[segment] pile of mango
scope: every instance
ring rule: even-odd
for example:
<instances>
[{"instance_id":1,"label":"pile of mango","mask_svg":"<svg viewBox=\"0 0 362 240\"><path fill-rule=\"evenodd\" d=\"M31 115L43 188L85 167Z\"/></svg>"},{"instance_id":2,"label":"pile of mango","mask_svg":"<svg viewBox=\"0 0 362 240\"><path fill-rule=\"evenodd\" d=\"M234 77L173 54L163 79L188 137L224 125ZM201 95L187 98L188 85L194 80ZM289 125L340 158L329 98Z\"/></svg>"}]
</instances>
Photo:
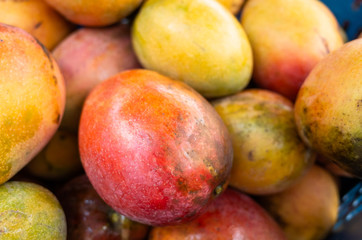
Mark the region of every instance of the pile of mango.
<instances>
[{"instance_id":1,"label":"pile of mango","mask_svg":"<svg viewBox=\"0 0 362 240\"><path fill-rule=\"evenodd\" d=\"M48 240L122 239L127 240L160 239L325 240L337 219L342 187L341 180L348 178L357 181L362 177L362 39L349 39L329 8L317 0L184 0L26 0L0 0L0 239Z\"/></svg>"}]
</instances>

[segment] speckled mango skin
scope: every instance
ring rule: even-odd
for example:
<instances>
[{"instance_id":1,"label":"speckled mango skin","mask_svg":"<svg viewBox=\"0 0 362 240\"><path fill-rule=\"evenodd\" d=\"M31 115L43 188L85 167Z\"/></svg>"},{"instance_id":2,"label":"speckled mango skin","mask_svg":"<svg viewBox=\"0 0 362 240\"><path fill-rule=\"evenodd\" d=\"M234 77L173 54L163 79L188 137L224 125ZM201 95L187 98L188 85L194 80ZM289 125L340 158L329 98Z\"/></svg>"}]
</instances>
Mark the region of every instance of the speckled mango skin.
<instances>
[{"instance_id":1,"label":"speckled mango skin","mask_svg":"<svg viewBox=\"0 0 362 240\"><path fill-rule=\"evenodd\" d=\"M337 49L343 45L343 39L339 31L339 27L336 19L332 13L322 2L313 0L249 0L244 7L241 21L251 43L254 56L254 66L253 79L259 86L279 93L294 101L301 85L309 73L318 62L331 52Z\"/></svg>"},{"instance_id":2,"label":"speckled mango skin","mask_svg":"<svg viewBox=\"0 0 362 240\"><path fill-rule=\"evenodd\" d=\"M190 222L183 224L174 226L158 227L153 228L150 234L149 240L183 240L187 239L218 240L286 240L286 239L281 229L268 213L257 203L247 195L232 189L228 188L223 194L212 203L200 217Z\"/></svg>"},{"instance_id":3,"label":"speckled mango skin","mask_svg":"<svg viewBox=\"0 0 362 240\"><path fill-rule=\"evenodd\" d=\"M0 185L0 240L17 240L21 239L32 240L66 240L66 222L64 213L56 197L48 190L36 184L24 182L11 181L4 184Z\"/></svg>"},{"instance_id":4,"label":"speckled mango skin","mask_svg":"<svg viewBox=\"0 0 362 240\"><path fill-rule=\"evenodd\" d=\"M73 25L67 21L59 14L49 6L42 0L28 0L26 1L10 0L8 1L0 1L0 22L10 25L18 27L23 29L39 40L47 49L51 50L72 31Z\"/></svg>"},{"instance_id":5,"label":"speckled mango skin","mask_svg":"<svg viewBox=\"0 0 362 240\"><path fill-rule=\"evenodd\" d=\"M240 11L242 6L244 2L244 0L216 0L228 9L232 14L236 14Z\"/></svg>"},{"instance_id":6,"label":"speckled mango skin","mask_svg":"<svg viewBox=\"0 0 362 240\"><path fill-rule=\"evenodd\" d=\"M216 1L200 0L148 0L142 7L135 20L132 29L132 40L135 52L141 63L145 68L156 71L173 79L185 82L205 97L210 98L223 96L238 92L247 86L251 77L253 61L250 44L240 24L233 15Z\"/></svg>"},{"instance_id":7,"label":"speckled mango skin","mask_svg":"<svg viewBox=\"0 0 362 240\"><path fill-rule=\"evenodd\" d=\"M103 82L94 89L86 99L82 112L79 130L79 141L81 160L87 175L93 186L105 202L118 212L135 221L151 225L167 225L185 222L194 218L217 196L225 189L232 164L233 151L229 134L221 119L211 105L199 94L186 84L171 79L149 70L130 70L121 73Z\"/></svg>"},{"instance_id":8,"label":"speckled mango skin","mask_svg":"<svg viewBox=\"0 0 362 240\"><path fill-rule=\"evenodd\" d=\"M337 183L331 174L324 169L315 165L307 173L303 178L290 188L285 191L258 199L262 205L276 220L282 228L288 239L295 240L323 240L326 236L337 220L339 201L339 193Z\"/></svg>"},{"instance_id":9,"label":"speckled mango skin","mask_svg":"<svg viewBox=\"0 0 362 240\"><path fill-rule=\"evenodd\" d=\"M250 89L240 93L214 101L212 103L226 125L230 133L233 142L234 156L233 166L231 172L230 185L245 192L252 194L269 194L279 192L294 184L305 172L311 165L314 161L315 155L311 150L306 147L298 135L294 120L293 106L291 102L287 99L278 94L266 90L254 89Z\"/></svg>"},{"instance_id":10,"label":"speckled mango skin","mask_svg":"<svg viewBox=\"0 0 362 240\"><path fill-rule=\"evenodd\" d=\"M19 28L11 27L0 23L0 140L0 184L5 182L17 172L25 165L43 148L53 135L60 123L64 109L65 95L64 82L56 63L45 48L30 35Z\"/></svg>"},{"instance_id":11,"label":"speckled mango skin","mask_svg":"<svg viewBox=\"0 0 362 240\"><path fill-rule=\"evenodd\" d=\"M299 133L302 138L307 145L324 155L336 163L343 169L357 177L362 178L362 67L362 39L358 39L344 45L343 47L331 54L319 63L313 70L304 83L298 95L295 106L295 118Z\"/></svg>"},{"instance_id":12,"label":"speckled mango skin","mask_svg":"<svg viewBox=\"0 0 362 240\"><path fill-rule=\"evenodd\" d=\"M136 57L132 48L130 36L130 29L129 25L118 24L114 26L105 28L83 28L76 31L69 36L56 47L53 52L54 59L56 60L65 80L66 88L66 103L64 115L60 127L76 132L78 131L79 121L83 104L86 97L95 86L110 77L124 70L141 67Z\"/></svg>"},{"instance_id":13,"label":"speckled mango skin","mask_svg":"<svg viewBox=\"0 0 362 240\"><path fill-rule=\"evenodd\" d=\"M88 0L44 0L69 20L74 23L85 26L94 27L98 27L111 25L122 19L130 14L141 4L142 0L95 0L90 1Z\"/></svg>"}]
</instances>

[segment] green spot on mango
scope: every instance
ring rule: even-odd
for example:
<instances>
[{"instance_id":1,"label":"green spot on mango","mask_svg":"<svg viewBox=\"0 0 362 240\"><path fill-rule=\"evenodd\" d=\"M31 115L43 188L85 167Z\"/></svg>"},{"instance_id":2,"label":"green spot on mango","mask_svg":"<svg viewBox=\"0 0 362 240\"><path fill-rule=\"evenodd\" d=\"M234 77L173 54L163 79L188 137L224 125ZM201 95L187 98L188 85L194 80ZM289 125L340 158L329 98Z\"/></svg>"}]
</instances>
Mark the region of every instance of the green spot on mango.
<instances>
[{"instance_id":1,"label":"green spot on mango","mask_svg":"<svg viewBox=\"0 0 362 240\"><path fill-rule=\"evenodd\" d=\"M28 159L27 158L28 149L33 149L36 143L31 141L37 132L39 130L42 118L39 109L35 106L25 106L27 105L16 108L9 108L2 119L0 119L0 183L2 183L9 179L13 175L23 166Z\"/></svg>"}]
</instances>

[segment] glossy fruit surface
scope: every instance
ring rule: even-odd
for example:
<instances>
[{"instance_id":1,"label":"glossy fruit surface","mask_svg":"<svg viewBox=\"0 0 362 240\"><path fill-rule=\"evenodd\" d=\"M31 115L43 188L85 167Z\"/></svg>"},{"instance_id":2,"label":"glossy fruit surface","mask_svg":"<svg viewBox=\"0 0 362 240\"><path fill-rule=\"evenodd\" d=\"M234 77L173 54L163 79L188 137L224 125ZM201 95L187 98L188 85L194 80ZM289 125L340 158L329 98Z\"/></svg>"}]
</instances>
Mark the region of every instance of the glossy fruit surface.
<instances>
[{"instance_id":1,"label":"glossy fruit surface","mask_svg":"<svg viewBox=\"0 0 362 240\"><path fill-rule=\"evenodd\" d=\"M105 81L96 87L88 97L83 108L79 131L79 140L81 159L88 177L98 193L112 208L133 220L152 225L160 225L180 223L196 217L207 205L212 199L224 190L232 163L232 147L230 137L226 128L221 119L211 105L200 95L185 84L175 81L149 70L129 70L121 73Z\"/></svg>"},{"instance_id":2,"label":"glossy fruit surface","mask_svg":"<svg viewBox=\"0 0 362 240\"><path fill-rule=\"evenodd\" d=\"M185 82L204 96L210 98L223 96L235 93L246 87L251 77L253 61L250 44L241 25L231 13L217 2L206 0L149 0L143 5L134 22L132 30L132 42L137 56L144 67L158 72L173 79Z\"/></svg>"},{"instance_id":3,"label":"glossy fruit surface","mask_svg":"<svg viewBox=\"0 0 362 240\"><path fill-rule=\"evenodd\" d=\"M157 227L152 230L150 236L149 240L164 240L168 239L179 240L189 239L238 240L284 240L286 239L280 228L264 209L247 195L241 193L231 189L227 189L224 193L211 204L201 216L191 222L175 226Z\"/></svg>"},{"instance_id":4,"label":"glossy fruit surface","mask_svg":"<svg viewBox=\"0 0 362 240\"><path fill-rule=\"evenodd\" d=\"M26 1L11 0L7 1L0 1L0 22L6 24L21 28L29 33L40 41L47 49L51 50L73 30L74 26L63 18L63 17L42 0L28 0Z\"/></svg>"},{"instance_id":5,"label":"glossy fruit surface","mask_svg":"<svg viewBox=\"0 0 362 240\"><path fill-rule=\"evenodd\" d=\"M4 183L25 165L46 145L57 129L59 125L64 111L65 97L65 91L63 78L56 63L45 47L34 38L23 30L0 23L0 117L0 184Z\"/></svg>"},{"instance_id":6,"label":"glossy fruit surface","mask_svg":"<svg viewBox=\"0 0 362 240\"><path fill-rule=\"evenodd\" d=\"M244 7L242 17L242 24L250 40L253 50L255 67L253 74L253 79L259 86L279 93L294 101L300 87L305 79L316 64L327 55L343 45L343 41L336 18L332 13L322 2L313 0L249 0Z\"/></svg>"},{"instance_id":7,"label":"glossy fruit surface","mask_svg":"<svg viewBox=\"0 0 362 240\"><path fill-rule=\"evenodd\" d=\"M301 89L296 102L295 109L295 117L299 133L306 144L338 164L341 168L358 177L362 178L362 67L362 39L358 39L346 44L341 48L328 56L316 66L306 80Z\"/></svg>"}]
</instances>

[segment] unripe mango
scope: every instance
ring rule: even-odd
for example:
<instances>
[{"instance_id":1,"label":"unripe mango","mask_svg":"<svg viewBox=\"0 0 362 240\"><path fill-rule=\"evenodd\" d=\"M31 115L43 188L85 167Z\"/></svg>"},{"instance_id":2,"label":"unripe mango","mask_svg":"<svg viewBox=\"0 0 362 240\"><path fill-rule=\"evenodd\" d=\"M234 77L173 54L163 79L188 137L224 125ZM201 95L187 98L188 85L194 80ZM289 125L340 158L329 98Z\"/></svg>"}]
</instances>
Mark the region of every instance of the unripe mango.
<instances>
[{"instance_id":1,"label":"unripe mango","mask_svg":"<svg viewBox=\"0 0 362 240\"><path fill-rule=\"evenodd\" d=\"M0 240L7 240L66 240L66 222L63 210L55 196L50 191L39 185L33 183L10 181L0 186Z\"/></svg>"}]
</instances>

